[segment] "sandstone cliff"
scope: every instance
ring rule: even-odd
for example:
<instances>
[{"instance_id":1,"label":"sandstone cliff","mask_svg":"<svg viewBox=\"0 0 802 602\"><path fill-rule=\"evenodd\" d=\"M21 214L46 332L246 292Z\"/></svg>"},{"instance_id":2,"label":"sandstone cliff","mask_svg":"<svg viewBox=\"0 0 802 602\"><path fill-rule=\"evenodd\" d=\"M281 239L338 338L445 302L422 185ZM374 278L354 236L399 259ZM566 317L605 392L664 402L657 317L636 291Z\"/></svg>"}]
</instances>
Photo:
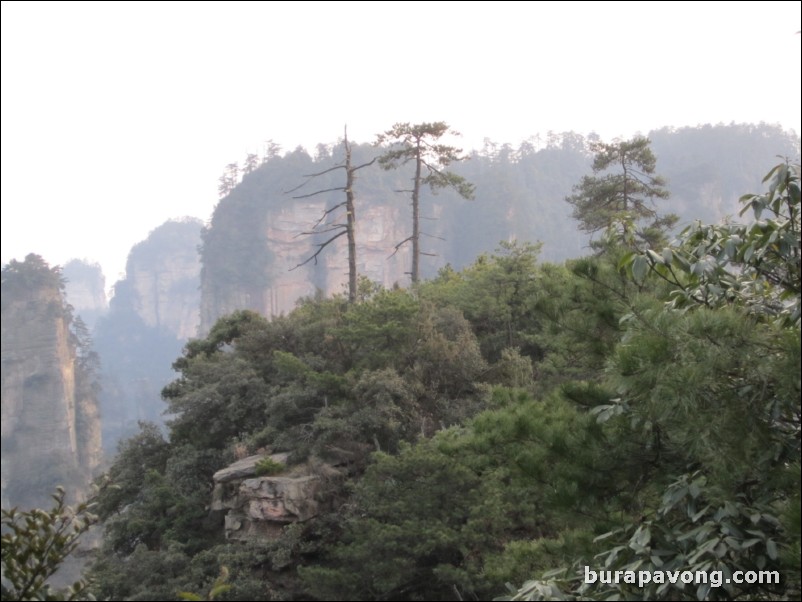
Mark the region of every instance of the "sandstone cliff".
<instances>
[{"instance_id":1,"label":"sandstone cliff","mask_svg":"<svg viewBox=\"0 0 802 602\"><path fill-rule=\"evenodd\" d=\"M202 284L201 333L207 332L218 318L239 309L251 309L268 316L274 316L290 312L300 298L316 295L317 290L327 295L345 292L348 280L348 265L346 239L342 237L328 247L318 260L293 269L315 252L319 238L297 236L316 221L327 207L326 200L314 202L276 203L265 209L264 213L243 226L256 230L254 238L261 239L260 254L275 257L275 261L256 267L258 271L249 278L243 278L237 286L219 286L207 269ZM359 273L387 287L404 280L410 264L408 248L388 259L392 241L399 241L406 237L403 204L367 206L360 215L362 222L357 230L361 242L357 265Z\"/></svg>"},{"instance_id":2,"label":"sandstone cliff","mask_svg":"<svg viewBox=\"0 0 802 602\"><path fill-rule=\"evenodd\" d=\"M243 179L242 183L220 202L203 234L201 292L201 334L206 333L219 317L238 309L251 309L268 316L291 312L299 298L315 295L319 291L326 295L344 293L348 278L347 250L345 236L328 246L318 259L302 265L328 237L302 235L333 205L342 201L341 193L329 193L305 199L294 199L286 192L304 181L304 174L316 171L317 167L304 151L298 150L283 157L276 157ZM357 232L359 249L357 263L359 273L387 287L404 282L410 265L409 249L405 247L389 258L394 245L408 236L408 204L403 195L389 195L380 172L365 173L359 182L365 185L359 198ZM339 173L309 181L308 192L342 186ZM376 151L369 147L355 147L356 162Z\"/></svg>"},{"instance_id":3,"label":"sandstone cliff","mask_svg":"<svg viewBox=\"0 0 802 602\"><path fill-rule=\"evenodd\" d=\"M50 503L49 497L56 485L62 484L73 497L83 494L101 459L100 424L91 371L91 351L81 347L81 341L70 328L71 316L65 301L59 268L51 268L37 255L28 255L24 262L13 261L2 270L2 372L0 390L2 401L2 505L32 506Z\"/></svg>"},{"instance_id":4,"label":"sandstone cliff","mask_svg":"<svg viewBox=\"0 0 802 602\"><path fill-rule=\"evenodd\" d=\"M127 261L125 278L116 283L108 312L99 322L94 333L95 345L101 358L103 377L103 389L100 396L103 419L103 440L107 450L113 452L119 439L137 432L137 421L145 420L160 423L165 406L160 397L161 389L175 376L171 369L172 362L178 357L184 344L198 330L200 295L200 263L197 249L200 241L201 221L192 219L169 221L155 229L146 239L133 247Z\"/></svg>"},{"instance_id":5,"label":"sandstone cliff","mask_svg":"<svg viewBox=\"0 0 802 602\"><path fill-rule=\"evenodd\" d=\"M105 278L99 264L91 264L82 260L73 259L66 263L61 270L66 282L65 286L67 302L73 307L76 316L80 316L90 330L94 328L99 317L107 312L108 304L105 289Z\"/></svg>"},{"instance_id":6,"label":"sandstone cliff","mask_svg":"<svg viewBox=\"0 0 802 602\"><path fill-rule=\"evenodd\" d=\"M201 221L193 219L168 221L151 232L146 240L134 246L130 252L126 266L125 285L115 290L115 309L130 309L138 315L146 326L171 333L181 340L185 340L196 335L199 321L199 309L200 261L197 248L200 241Z\"/></svg>"}]
</instances>

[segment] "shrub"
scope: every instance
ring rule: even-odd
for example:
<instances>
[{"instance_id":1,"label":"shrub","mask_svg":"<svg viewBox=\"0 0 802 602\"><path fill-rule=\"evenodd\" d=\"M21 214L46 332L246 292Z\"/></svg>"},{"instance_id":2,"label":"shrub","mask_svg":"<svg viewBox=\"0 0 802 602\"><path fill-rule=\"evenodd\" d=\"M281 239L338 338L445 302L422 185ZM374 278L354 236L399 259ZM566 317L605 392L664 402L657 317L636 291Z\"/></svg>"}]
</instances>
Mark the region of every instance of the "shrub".
<instances>
[{"instance_id":1,"label":"shrub","mask_svg":"<svg viewBox=\"0 0 802 602\"><path fill-rule=\"evenodd\" d=\"M285 470L286 468L285 464L274 460L269 457L265 457L257 462L255 466L256 474L259 476L268 476L277 474Z\"/></svg>"}]
</instances>

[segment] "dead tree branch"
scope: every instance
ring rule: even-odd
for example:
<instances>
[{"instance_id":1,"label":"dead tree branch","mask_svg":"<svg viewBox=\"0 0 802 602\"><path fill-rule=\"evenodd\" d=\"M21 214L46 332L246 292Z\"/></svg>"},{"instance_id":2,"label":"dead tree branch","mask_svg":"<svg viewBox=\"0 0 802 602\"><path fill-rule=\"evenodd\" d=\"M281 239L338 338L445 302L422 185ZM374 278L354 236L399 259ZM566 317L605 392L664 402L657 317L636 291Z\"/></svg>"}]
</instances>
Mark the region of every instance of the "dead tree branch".
<instances>
[{"instance_id":1,"label":"dead tree branch","mask_svg":"<svg viewBox=\"0 0 802 602\"><path fill-rule=\"evenodd\" d=\"M294 267L288 271L292 271L312 261L317 265L318 261L317 259L325 247L326 247L337 239L346 234L347 230L343 229L343 230L329 239L323 243L317 244L318 250L312 255L304 261L298 264ZM309 234L308 232L303 234Z\"/></svg>"}]
</instances>

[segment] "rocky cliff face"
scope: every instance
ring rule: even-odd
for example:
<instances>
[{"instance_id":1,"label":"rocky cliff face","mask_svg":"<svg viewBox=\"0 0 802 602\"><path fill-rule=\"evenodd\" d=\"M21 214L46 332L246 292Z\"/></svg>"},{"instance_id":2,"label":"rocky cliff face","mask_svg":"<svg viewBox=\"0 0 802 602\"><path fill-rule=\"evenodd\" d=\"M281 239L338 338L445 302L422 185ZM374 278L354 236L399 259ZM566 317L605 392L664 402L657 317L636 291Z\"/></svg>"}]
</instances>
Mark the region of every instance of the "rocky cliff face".
<instances>
[{"instance_id":1,"label":"rocky cliff face","mask_svg":"<svg viewBox=\"0 0 802 602\"><path fill-rule=\"evenodd\" d=\"M290 312L300 298L314 295L319 291L325 295L344 293L348 279L347 245L344 235L325 248L318 258L302 265L331 235L303 235L334 205L343 201L341 191L323 194L304 199L295 199L284 192L304 181L304 174L315 171L316 167L305 152L297 151L284 157L275 158L244 178L242 183L220 202L203 237L201 291L201 334L206 334L218 318L239 309L251 309L270 317ZM361 177L360 183L365 184L359 196L357 210L358 272L374 281L387 287L406 282L411 263L408 245L390 258L394 245L409 236L409 203L405 196L389 193L379 171ZM309 182L309 191L328 189L342 185L336 174ZM356 149L355 163L363 159L358 153L376 153L373 148ZM328 216L332 221L343 221L342 212ZM427 216L437 209L427 206Z\"/></svg>"},{"instance_id":2,"label":"rocky cliff face","mask_svg":"<svg viewBox=\"0 0 802 602\"><path fill-rule=\"evenodd\" d=\"M108 302L105 290L105 279L100 265L73 259L65 264L61 270L66 281L65 288L68 303L73 306L75 315L80 316L90 330L93 329L99 317L105 313L108 307Z\"/></svg>"},{"instance_id":3,"label":"rocky cliff face","mask_svg":"<svg viewBox=\"0 0 802 602\"><path fill-rule=\"evenodd\" d=\"M199 322L199 310L200 260L197 250L200 239L201 224L199 220L189 219L181 221L169 221L152 232L147 239L132 249L126 267L125 299L120 299L120 304L127 304L142 320L146 326L171 333L178 339L185 340L196 335Z\"/></svg>"},{"instance_id":4,"label":"rocky cliff face","mask_svg":"<svg viewBox=\"0 0 802 602\"><path fill-rule=\"evenodd\" d=\"M321 464L313 468L309 465L301 465L272 476L258 476L257 464L266 457L279 464L286 462L288 454L274 454L270 456L256 455L245 458L215 473L211 511L225 512L224 525L226 538L234 540L267 539L278 537L284 524L309 520L327 509L332 500L326 494L327 489L343 475L331 466Z\"/></svg>"},{"instance_id":5,"label":"rocky cliff face","mask_svg":"<svg viewBox=\"0 0 802 602\"><path fill-rule=\"evenodd\" d=\"M199 321L200 285L200 263L197 249L202 225L199 220L167 221L131 250L126 267L126 278L116 283L108 312L99 322L94 334L95 344L101 359L103 375L103 389L100 397L104 428L103 439L108 451L113 452L119 440L136 432L137 422L143 420L161 423L165 407L160 395L161 389L175 376L171 369L172 362L178 357L188 338L196 335Z\"/></svg>"},{"instance_id":6,"label":"rocky cliff face","mask_svg":"<svg viewBox=\"0 0 802 602\"><path fill-rule=\"evenodd\" d=\"M348 277L348 264L346 238L342 237L329 246L317 261L296 267L314 254L321 239L297 235L314 223L327 208L327 201L305 202L272 205L256 220L241 226L253 230L254 238L261 241L255 253L276 258L276 260L256 267L258 271L250 278L244 278L235 286L220 285L210 270L206 270L202 285L201 318L201 333L207 333L218 318L239 309L251 309L269 317L289 313L299 299L314 295L319 291L328 296L346 292ZM362 211L357 231L360 242L357 267L359 273L387 287L404 280L410 265L409 249L404 249L388 260L390 242L403 240L407 236L402 204L369 206Z\"/></svg>"},{"instance_id":7,"label":"rocky cliff face","mask_svg":"<svg viewBox=\"0 0 802 602\"><path fill-rule=\"evenodd\" d=\"M66 305L58 268L51 270L39 256L29 255L24 262L12 261L2 272L2 374L0 386L2 401L2 506L49 504L49 497L56 485L64 485L70 495L81 497L101 459L100 421L91 376L87 369L87 352L79 347L80 341L70 329L71 315Z\"/></svg>"}]
</instances>

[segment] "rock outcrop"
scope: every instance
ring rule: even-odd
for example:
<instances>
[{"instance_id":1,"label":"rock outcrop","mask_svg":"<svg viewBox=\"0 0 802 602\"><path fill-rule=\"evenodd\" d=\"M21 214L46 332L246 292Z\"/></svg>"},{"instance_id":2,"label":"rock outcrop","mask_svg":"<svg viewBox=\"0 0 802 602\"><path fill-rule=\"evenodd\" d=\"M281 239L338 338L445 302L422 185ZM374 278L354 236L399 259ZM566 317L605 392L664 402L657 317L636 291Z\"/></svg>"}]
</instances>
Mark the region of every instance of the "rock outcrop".
<instances>
[{"instance_id":1,"label":"rock outcrop","mask_svg":"<svg viewBox=\"0 0 802 602\"><path fill-rule=\"evenodd\" d=\"M332 482L342 475L331 466L323 464L313 466L308 463L268 476L258 476L258 463L266 458L283 465L289 454L274 454L269 456L256 455L245 458L215 473L211 511L225 512L224 525L226 538L233 540L261 539L277 537L282 527L290 523L308 521L327 509L326 492Z\"/></svg>"},{"instance_id":2,"label":"rock outcrop","mask_svg":"<svg viewBox=\"0 0 802 602\"><path fill-rule=\"evenodd\" d=\"M22 262L13 261L2 270L2 373L0 387L2 402L2 506L33 506L51 503L50 496L56 485L63 485L72 499L82 496L101 459L100 422L90 362L91 352L82 347L82 340L70 329L71 313L66 303L59 268L51 268L38 256L31 254Z\"/></svg>"}]
</instances>

